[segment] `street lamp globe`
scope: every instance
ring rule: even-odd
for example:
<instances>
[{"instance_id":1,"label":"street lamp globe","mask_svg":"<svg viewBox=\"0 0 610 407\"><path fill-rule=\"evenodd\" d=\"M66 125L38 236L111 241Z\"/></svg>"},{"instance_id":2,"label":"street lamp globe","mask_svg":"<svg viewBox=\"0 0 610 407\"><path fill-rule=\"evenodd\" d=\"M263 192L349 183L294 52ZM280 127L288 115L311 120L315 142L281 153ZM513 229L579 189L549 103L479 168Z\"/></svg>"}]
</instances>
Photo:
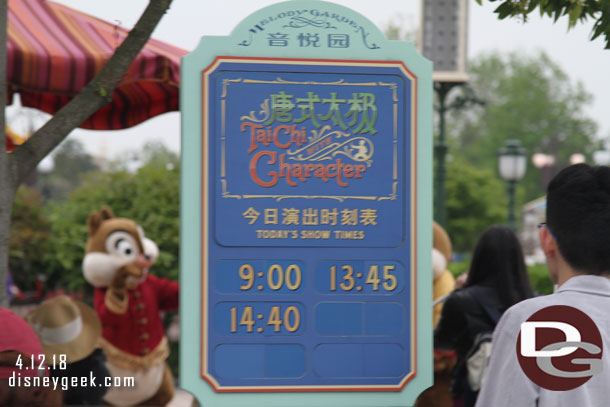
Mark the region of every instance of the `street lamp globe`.
<instances>
[{"instance_id":1,"label":"street lamp globe","mask_svg":"<svg viewBox=\"0 0 610 407\"><path fill-rule=\"evenodd\" d=\"M518 140L507 140L503 148L499 149L498 153L499 157L499 170L500 176L503 180L516 182L523 178L526 168L526 150L521 146L521 142Z\"/></svg>"},{"instance_id":2,"label":"street lamp globe","mask_svg":"<svg viewBox=\"0 0 610 407\"><path fill-rule=\"evenodd\" d=\"M549 167L555 164L555 160L554 156L545 154L543 153L537 153L532 156L532 161L533 165L537 168Z\"/></svg>"},{"instance_id":3,"label":"street lamp globe","mask_svg":"<svg viewBox=\"0 0 610 407\"><path fill-rule=\"evenodd\" d=\"M578 164L585 163L586 159L584 155L580 153L575 153L570 156L570 164L573 165Z\"/></svg>"},{"instance_id":4,"label":"street lamp globe","mask_svg":"<svg viewBox=\"0 0 610 407\"><path fill-rule=\"evenodd\" d=\"M507 182L507 190L509 199L508 208L508 215L507 222L509 227L516 232L515 201L515 195L516 183L525 176L526 164L526 151L521 145L520 140L507 140L503 148L499 149L498 153L499 157L498 164L500 177Z\"/></svg>"},{"instance_id":5,"label":"street lamp globe","mask_svg":"<svg viewBox=\"0 0 610 407\"><path fill-rule=\"evenodd\" d=\"M601 150L593 153L593 160L596 165L603 165L607 166L610 165L610 151L605 150Z\"/></svg>"}]
</instances>

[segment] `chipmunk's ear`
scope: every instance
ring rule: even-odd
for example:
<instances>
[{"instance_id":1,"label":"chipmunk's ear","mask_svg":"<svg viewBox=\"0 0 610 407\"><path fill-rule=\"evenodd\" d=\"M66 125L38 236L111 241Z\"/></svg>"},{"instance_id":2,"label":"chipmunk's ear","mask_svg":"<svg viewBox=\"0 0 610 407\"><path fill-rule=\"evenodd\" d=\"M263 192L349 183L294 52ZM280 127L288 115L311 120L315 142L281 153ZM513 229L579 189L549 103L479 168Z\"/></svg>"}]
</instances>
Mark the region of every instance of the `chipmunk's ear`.
<instances>
[{"instance_id":1,"label":"chipmunk's ear","mask_svg":"<svg viewBox=\"0 0 610 407\"><path fill-rule=\"evenodd\" d=\"M89 236L93 236L98 229L103 220L102 217L101 213L96 211L97 212L94 212L89 215L87 225L88 223L88 230Z\"/></svg>"},{"instance_id":2,"label":"chipmunk's ear","mask_svg":"<svg viewBox=\"0 0 610 407\"><path fill-rule=\"evenodd\" d=\"M107 220L111 218L114 218L115 216L111 208L105 205L101 208L100 213L103 220Z\"/></svg>"},{"instance_id":3,"label":"chipmunk's ear","mask_svg":"<svg viewBox=\"0 0 610 407\"><path fill-rule=\"evenodd\" d=\"M88 228L89 236L93 236L103 221L110 219L115 217L113 212L109 206L103 206L99 212L94 212L89 215L88 222Z\"/></svg>"}]
</instances>

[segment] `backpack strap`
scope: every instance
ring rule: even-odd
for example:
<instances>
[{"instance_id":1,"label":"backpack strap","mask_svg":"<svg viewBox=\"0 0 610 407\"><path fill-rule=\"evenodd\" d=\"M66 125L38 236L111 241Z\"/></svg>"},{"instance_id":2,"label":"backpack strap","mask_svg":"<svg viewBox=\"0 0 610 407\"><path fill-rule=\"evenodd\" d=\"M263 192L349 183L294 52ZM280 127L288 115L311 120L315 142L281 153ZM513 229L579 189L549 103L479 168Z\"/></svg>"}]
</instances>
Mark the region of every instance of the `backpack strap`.
<instances>
[{"instance_id":1,"label":"backpack strap","mask_svg":"<svg viewBox=\"0 0 610 407\"><path fill-rule=\"evenodd\" d=\"M472 286L467 288L468 291L475 300L477 302L482 306L487 314L495 324L497 324L502 314L499 311L492 303L490 299L483 288L479 286Z\"/></svg>"}]
</instances>

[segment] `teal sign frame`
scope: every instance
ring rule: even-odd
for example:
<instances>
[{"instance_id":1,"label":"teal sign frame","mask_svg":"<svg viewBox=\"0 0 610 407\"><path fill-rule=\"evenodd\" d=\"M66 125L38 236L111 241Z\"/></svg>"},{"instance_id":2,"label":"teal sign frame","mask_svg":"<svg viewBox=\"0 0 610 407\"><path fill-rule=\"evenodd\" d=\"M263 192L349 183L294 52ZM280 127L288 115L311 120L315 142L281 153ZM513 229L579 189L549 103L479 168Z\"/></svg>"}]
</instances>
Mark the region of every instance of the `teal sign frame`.
<instances>
[{"instance_id":1,"label":"teal sign frame","mask_svg":"<svg viewBox=\"0 0 610 407\"><path fill-rule=\"evenodd\" d=\"M203 37L196 51L183 58L181 96L182 126L181 261L181 385L206 406L320 406L393 407L412 405L418 394L432 384L431 202L432 166L432 66L408 42L388 41L371 22L351 10L328 2L294 0L267 7L249 16L227 37ZM357 213L353 224L339 216ZM365 359L353 365L360 354ZM378 130L389 137L375 136Z\"/></svg>"}]
</instances>

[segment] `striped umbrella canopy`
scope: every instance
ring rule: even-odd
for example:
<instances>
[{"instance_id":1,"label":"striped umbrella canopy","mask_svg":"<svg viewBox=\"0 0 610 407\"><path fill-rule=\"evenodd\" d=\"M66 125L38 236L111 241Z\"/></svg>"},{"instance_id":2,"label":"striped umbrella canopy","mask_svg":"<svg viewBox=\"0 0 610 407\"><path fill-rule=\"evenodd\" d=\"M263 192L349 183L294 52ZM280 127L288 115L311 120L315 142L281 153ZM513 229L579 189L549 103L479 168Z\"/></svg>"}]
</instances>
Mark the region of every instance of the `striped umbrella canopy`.
<instances>
[{"instance_id":1,"label":"striped umbrella canopy","mask_svg":"<svg viewBox=\"0 0 610 407\"><path fill-rule=\"evenodd\" d=\"M59 4L43 0L8 0L7 80L10 103L15 92L20 93L21 105L39 109L53 115L82 89L109 59L128 33L125 29ZM179 109L179 70L180 58L188 52L151 38L136 58L112 96L112 103L99 110L79 127L88 129L111 130L131 127L159 114Z\"/></svg>"}]
</instances>

